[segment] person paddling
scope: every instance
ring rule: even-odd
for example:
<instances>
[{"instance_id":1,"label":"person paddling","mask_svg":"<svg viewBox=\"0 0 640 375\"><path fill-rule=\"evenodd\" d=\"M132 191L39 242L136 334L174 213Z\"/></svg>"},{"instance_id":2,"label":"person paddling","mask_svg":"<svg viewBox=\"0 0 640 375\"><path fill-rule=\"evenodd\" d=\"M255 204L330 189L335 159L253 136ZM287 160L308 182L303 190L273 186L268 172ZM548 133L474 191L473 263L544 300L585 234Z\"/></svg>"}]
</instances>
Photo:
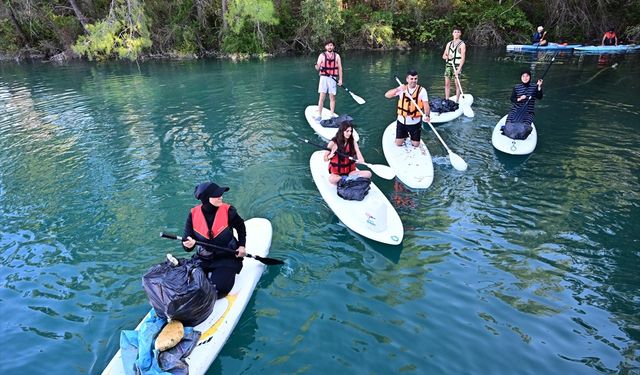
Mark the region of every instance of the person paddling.
<instances>
[{"instance_id":1,"label":"person paddling","mask_svg":"<svg viewBox=\"0 0 640 375\"><path fill-rule=\"evenodd\" d=\"M607 32L605 32L602 39L601 46L617 46L618 44L618 39L616 34L613 28L610 27Z\"/></svg>"},{"instance_id":2,"label":"person paddling","mask_svg":"<svg viewBox=\"0 0 640 375\"><path fill-rule=\"evenodd\" d=\"M461 76L462 68L465 62L466 50L466 45L460 38L462 34L461 30L457 28L454 28L452 34L453 40L446 44L442 57L446 61L444 74L445 80L445 99L449 99L450 95L450 88L451 82L455 77L455 75ZM460 90L458 85L456 83L455 88L457 98L456 102L459 103ZM452 65L452 61L455 66L455 71Z\"/></svg>"},{"instance_id":3,"label":"person paddling","mask_svg":"<svg viewBox=\"0 0 640 375\"><path fill-rule=\"evenodd\" d=\"M409 135L414 148L420 146L421 126L421 121L430 122L430 110L428 96L425 88L418 85L418 72L414 70L407 71L406 80L407 84L389 90L385 93L385 97L389 99L398 96L397 111L396 138L395 142L397 146L402 146ZM425 115L423 119L418 108L415 108L414 101Z\"/></svg>"},{"instance_id":4,"label":"person paddling","mask_svg":"<svg viewBox=\"0 0 640 375\"><path fill-rule=\"evenodd\" d=\"M538 26L536 31L533 35L532 40L532 44L535 45L542 47L547 46L548 43L546 39L545 40L546 32L543 26Z\"/></svg>"},{"instance_id":5,"label":"person paddling","mask_svg":"<svg viewBox=\"0 0 640 375\"><path fill-rule=\"evenodd\" d=\"M318 56L317 61L314 67L319 73L320 77L318 89L319 96L318 107L318 115L315 120L319 121L322 120L322 111L326 94L329 93L331 118L335 115L335 108L337 88L336 84L342 86L343 78L343 73L340 55L334 51L334 44L332 40L327 40L325 44L325 51Z\"/></svg>"},{"instance_id":6,"label":"person paddling","mask_svg":"<svg viewBox=\"0 0 640 375\"><path fill-rule=\"evenodd\" d=\"M189 213L185 225L182 245L186 252L191 252L196 246L196 240L216 246L223 247L233 250L235 252L220 251L210 247L197 246L197 250L193 257L199 261L202 269L217 289L218 298L222 298L230 292L235 282L235 275L241 271L243 258L246 254L245 248L246 238L246 230L244 221L237 212L236 208L222 201L222 194L230 189L211 182L204 182L195 187L194 197L202 203L192 208ZM238 239L234 238L233 229L237 231Z\"/></svg>"},{"instance_id":7,"label":"person paddling","mask_svg":"<svg viewBox=\"0 0 640 375\"><path fill-rule=\"evenodd\" d=\"M371 171L361 171L356 168L356 162L348 158L349 155L360 163L366 163L361 153L358 145L353 136L353 126L351 122L343 121L339 127L335 137L331 139L327 146L328 151L325 151L324 160L329 162L329 182L335 185L345 176L361 177L371 179L372 175Z\"/></svg>"},{"instance_id":8,"label":"person paddling","mask_svg":"<svg viewBox=\"0 0 640 375\"><path fill-rule=\"evenodd\" d=\"M535 100L544 98L542 88L543 80L538 78L536 85L531 85L531 73L528 69L521 73L521 83L514 86L511 96L512 107L507 117L506 123L524 123L530 126L534 118L534 112Z\"/></svg>"}]
</instances>

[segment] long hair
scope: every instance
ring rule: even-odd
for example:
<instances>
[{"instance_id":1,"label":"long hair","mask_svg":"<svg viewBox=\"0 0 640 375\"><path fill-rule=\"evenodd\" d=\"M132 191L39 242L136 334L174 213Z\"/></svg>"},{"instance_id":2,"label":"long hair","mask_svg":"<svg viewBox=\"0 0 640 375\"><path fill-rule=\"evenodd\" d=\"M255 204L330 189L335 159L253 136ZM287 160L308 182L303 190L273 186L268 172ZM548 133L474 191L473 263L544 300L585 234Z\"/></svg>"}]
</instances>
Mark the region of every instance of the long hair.
<instances>
[{"instance_id":1,"label":"long hair","mask_svg":"<svg viewBox=\"0 0 640 375\"><path fill-rule=\"evenodd\" d=\"M354 138L353 133L354 127L352 123L348 121L343 121L340 125L337 132L335 137L332 140L337 144L339 151L344 151L348 143L350 151L349 154L351 157L356 155L354 142ZM352 134L348 139L344 137L344 131L349 128L352 128Z\"/></svg>"}]
</instances>

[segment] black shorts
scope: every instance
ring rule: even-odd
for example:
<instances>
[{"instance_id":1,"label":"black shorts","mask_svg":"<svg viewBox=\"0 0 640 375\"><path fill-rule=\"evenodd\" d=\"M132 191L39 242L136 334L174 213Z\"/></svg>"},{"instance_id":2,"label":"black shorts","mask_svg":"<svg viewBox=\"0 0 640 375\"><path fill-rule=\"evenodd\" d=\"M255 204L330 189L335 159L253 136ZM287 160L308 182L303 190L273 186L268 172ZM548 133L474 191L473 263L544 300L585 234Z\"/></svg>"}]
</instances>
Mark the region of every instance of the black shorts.
<instances>
[{"instance_id":1,"label":"black shorts","mask_svg":"<svg viewBox=\"0 0 640 375\"><path fill-rule=\"evenodd\" d=\"M396 133L396 139L404 139L410 135L410 140L416 142L420 142L421 130L421 122L413 125L406 125L397 120Z\"/></svg>"}]
</instances>

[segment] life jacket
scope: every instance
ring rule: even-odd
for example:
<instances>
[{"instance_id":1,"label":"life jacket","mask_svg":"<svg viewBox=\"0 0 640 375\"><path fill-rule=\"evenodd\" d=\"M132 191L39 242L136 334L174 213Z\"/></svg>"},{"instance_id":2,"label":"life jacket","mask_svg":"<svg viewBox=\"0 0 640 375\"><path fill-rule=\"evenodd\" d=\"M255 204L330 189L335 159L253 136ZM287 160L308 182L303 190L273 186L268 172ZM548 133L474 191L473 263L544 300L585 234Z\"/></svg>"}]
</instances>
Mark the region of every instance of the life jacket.
<instances>
[{"instance_id":1,"label":"life jacket","mask_svg":"<svg viewBox=\"0 0 640 375\"><path fill-rule=\"evenodd\" d=\"M397 104L397 115L405 117L418 118L422 117L417 107L415 107L414 102L418 104L419 109L424 111L424 106L422 102L418 100L419 94L421 90L421 86L417 85L415 90L413 94L411 94L413 101L407 96L407 92L400 96Z\"/></svg>"},{"instance_id":2,"label":"life jacket","mask_svg":"<svg viewBox=\"0 0 640 375\"><path fill-rule=\"evenodd\" d=\"M323 51L324 59L321 65L320 75L338 77L338 66L336 60L336 54L334 51L332 54L333 58L329 58L327 53Z\"/></svg>"},{"instance_id":3,"label":"life jacket","mask_svg":"<svg viewBox=\"0 0 640 375\"><path fill-rule=\"evenodd\" d=\"M228 214L230 205L223 203L217 209L212 226L209 228L202 210L202 205L195 206L191 210L192 225L197 241L209 243L216 246L225 247L234 250L236 245L232 230L228 224ZM207 247L199 247L198 251L198 255L205 258L210 258L214 256L236 256L231 253L223 251L216 251L215 248Z\"/></svg>"},{"instance_id":4,"label":"life jacket","mask_svg":"<svg viewBox=\"0 0 640 375\"><path fill-rule=\"evenodd\" d=\"M341 155L340 153L348 155L351 155L351 146L347 143L343 151L338 148L338 152L330 159L329 164L329 173L332 174L343 175L347 175L351 172L356 169L355 165L355 161ZM332 141L336 142L335 139Z\"/></svg>"},{"instance_id":5,"label":"life jacket","mask_svg":"<svg viewBox=\"0 0 640 375\"><path fill-rule=\"evenodd\" d=\"M447 65L451 65L451 61L453 61L456 68L458 67L462 58L461 54L457 53L459 52L459 46L463 44L464 43L461 39L456 45L453 45L453 41L449 42L448 54L449 58L447 60Z\"/></svg>"},{"instance_id":6,"label":"life jacket","mask_svg":"<svg viewBox=\"0 0 640 375\"><path fill-rule=\"evenodd\" d=\"M607 31L604 35L604 45L615 45L616 33Z\"/></svg>"}]
</instances>

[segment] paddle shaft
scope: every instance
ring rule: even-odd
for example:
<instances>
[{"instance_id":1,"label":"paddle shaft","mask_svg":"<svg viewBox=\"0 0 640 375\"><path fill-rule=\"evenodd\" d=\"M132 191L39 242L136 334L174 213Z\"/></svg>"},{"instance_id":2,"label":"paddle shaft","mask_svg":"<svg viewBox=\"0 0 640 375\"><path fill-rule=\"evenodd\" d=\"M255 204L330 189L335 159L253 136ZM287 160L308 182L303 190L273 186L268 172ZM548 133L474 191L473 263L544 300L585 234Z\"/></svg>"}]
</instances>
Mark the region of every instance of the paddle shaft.
<instances>
[{"instance_id":1,"label":"paddle shaft","mask_svg":"<svg viewBox=\"0 0 640 375\"><path fill-rule=\"evenodd\" d=\"M458 76L455 65L453 61L450 61L450 62L452 66L455 78L455 80L459 89L460 89L460 93L464 98L464 93L462 88L461 83Z\"/></svg>"},{"instance_id":2,"label":"paddle shaft","mask_svg":"<svg viewBox=\"0 0 640 375\"><path fill-rule=\"evenodd\" d=\"M269 258L262 257L246 253L245 256L249 258L253 258L267 265L284 264L284 262L280 260ZM197 245L208 247L223 251L230 252L236 254L236 251L228 248L218 246L200 241L194 240ZM172 234L161 232L160 236L164 238L183 241L184 239L180 236Z\"/></svg>"}]
</instances>

